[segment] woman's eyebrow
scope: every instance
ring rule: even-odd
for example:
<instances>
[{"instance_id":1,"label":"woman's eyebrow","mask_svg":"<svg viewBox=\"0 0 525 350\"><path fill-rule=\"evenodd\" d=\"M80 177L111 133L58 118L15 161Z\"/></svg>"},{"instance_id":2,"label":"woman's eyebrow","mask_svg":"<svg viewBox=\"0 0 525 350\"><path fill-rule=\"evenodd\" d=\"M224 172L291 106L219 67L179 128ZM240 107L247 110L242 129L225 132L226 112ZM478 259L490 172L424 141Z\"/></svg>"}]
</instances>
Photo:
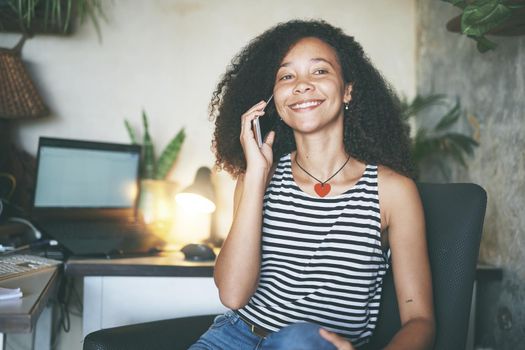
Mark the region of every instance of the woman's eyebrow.
<instances>
[{"instance_id":1,"label":"woman's eyebrow","mask_svg":"<svg viewBox=\"0 0 525 350\"><path fill-rule=\"evenodd\" d=\"M324 58L314 58L310 60L316 63L319 62L324 62L328 64L333 67L333 63L328 60Z\"/></svg>"},{"instance_id":2,"label":"woman's eyebrow","mask_svg":"<svg viewBox=\"0 0 525 350\"><path fill-rule=\"evenodd\" d=\"M320 57L316 58L314 58L310 59L310 61L315 63L320 62L324 62L328 64L333 67L334 65L328 60L324 58ZM280 68L287 67L291 65L293 63L291 62L284 62L278 67Z\"/></svg>"}]
</instances>

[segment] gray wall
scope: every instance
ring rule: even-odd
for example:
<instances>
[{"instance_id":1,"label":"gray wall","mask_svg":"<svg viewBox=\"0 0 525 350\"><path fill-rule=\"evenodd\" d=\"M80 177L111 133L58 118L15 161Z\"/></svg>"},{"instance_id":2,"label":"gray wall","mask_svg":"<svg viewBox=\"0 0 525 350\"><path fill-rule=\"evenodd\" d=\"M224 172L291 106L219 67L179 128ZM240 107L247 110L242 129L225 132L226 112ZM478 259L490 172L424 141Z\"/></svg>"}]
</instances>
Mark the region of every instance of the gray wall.
<instances>
[{"instance_id":1,"label":"gray wall","mask_svg":"<svg viewBox=\"0 0 525 350\"><path fill-rule=\"evenodd\" d=\"M479 123L479 146L474 157L468 160L468 169L452 165L451 182L475 182L484 187L488 194L488 205L480 254L480 261L502 266L504 275L502 282L487 282L479 285L477 345L497 349L522 349L525 342L525 138L525 37L492 37L498 44L496 51L480 54L475 47L475 42L461 35L448 32L445 27L447 21L459 13L458 9L441 1L419 1L418 6L417 92L421 94L444 93L454 98L458 95L467 113L475 116ZM439 174L426 172L427 179L440 180ZM468 122L459 128L469 132Z\"/></svg>"}]
</instances>

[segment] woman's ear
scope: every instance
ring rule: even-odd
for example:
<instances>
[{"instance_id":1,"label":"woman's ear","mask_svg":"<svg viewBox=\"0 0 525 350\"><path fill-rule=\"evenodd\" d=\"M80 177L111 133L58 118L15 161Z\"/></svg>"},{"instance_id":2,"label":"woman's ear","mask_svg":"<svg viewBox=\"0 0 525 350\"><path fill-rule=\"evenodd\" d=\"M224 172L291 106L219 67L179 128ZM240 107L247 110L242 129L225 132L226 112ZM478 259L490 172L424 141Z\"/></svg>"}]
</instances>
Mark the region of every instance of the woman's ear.
<instances>
[{"instance_id":1,"label":"woman's ear","mask_svg":"<svg viewBox=\"0 0 525 350\"><path fill-rule=\"evenodd\" d=\"M344 103L348 103L350 102L352 98L351 94L353 85L349 83L347 85L346 83L345 89L344 98L343 96Z\"/></svg>"}]
</instances>

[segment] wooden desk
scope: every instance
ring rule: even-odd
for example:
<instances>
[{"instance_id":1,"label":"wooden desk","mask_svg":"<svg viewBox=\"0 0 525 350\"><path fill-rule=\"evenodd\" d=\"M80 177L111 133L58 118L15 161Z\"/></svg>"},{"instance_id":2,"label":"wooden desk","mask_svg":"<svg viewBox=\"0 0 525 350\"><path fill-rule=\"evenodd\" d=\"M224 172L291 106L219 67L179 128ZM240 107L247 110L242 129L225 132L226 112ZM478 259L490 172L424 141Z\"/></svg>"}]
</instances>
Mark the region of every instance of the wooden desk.
<instances>
[{"instance_id":1,"label":"wooden desk","mask_svg":"<svg viewBox=\"0 0 525 350\"><path fill-rule=\"evenodd\" d=\"M38 319L51 297L55 295L59 280L59 268L55 267L51 267L46 269L4 280L0 282L0 287L9 288L21 288L24 297L17 299L0 301L0 349L3 349L5 344L5 333L25 333L33 330ZM35 342L39 348L50 348L50 337L47 335L47 345L43 341ZM42 331L43 334L51 335L51 328Z\"/></svg>"},{"instance_id":2,"label":"wooden desk","mask_svg":"<svg viewBox=\"0 0 525 350\"><path fill-rule=\"evenodd\" d=\"M152 257L113 259L70 259L65 266L65 273L72 276L81 276L84 281L83 336L99 329L156 320L195 315L218 313L227 310L219 301L218 293L213 281L213 262L198 263L184 261L182 253L178 252Z\"/></svg>"},{"instance_id":3,"label":"wooden desk","mask_svg":"<svg viewBox=\"0 0 525 350\"><path fill-rule=\"evenodd\" d=\"M73 276L122 276L187 277L213 277L213 270L214 262L189 262L184 260L184 255L179 252L174 252L156 256L112 259L85 259L73 258L69 259L65 265L65 274Z\"/></svg>"}]
</instances>

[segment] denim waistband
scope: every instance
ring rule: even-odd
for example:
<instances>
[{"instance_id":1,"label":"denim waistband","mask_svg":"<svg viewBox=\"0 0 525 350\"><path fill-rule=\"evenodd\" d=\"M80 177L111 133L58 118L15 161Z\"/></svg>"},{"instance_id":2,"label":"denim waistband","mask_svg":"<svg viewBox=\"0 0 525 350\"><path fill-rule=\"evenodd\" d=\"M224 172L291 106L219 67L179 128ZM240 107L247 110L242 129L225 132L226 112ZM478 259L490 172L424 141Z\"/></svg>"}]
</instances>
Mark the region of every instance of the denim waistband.
<instances>
[{"instance_id":1,"label":"denim waistband","mask_svg":"<svg viewBox=\"0 0 525 350\"><path fill-rule=\"evenodd\" d=\"M237 317L247 325L252 333L257 336L262 338L266 338L268 335L272 333L272 332L267 330L252 323L252 322L236 311L234 312L237 316Z\"/></svg>"}]
</instances>

